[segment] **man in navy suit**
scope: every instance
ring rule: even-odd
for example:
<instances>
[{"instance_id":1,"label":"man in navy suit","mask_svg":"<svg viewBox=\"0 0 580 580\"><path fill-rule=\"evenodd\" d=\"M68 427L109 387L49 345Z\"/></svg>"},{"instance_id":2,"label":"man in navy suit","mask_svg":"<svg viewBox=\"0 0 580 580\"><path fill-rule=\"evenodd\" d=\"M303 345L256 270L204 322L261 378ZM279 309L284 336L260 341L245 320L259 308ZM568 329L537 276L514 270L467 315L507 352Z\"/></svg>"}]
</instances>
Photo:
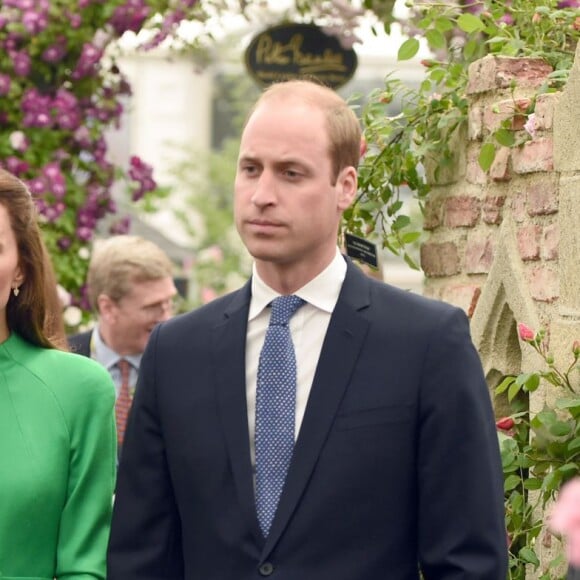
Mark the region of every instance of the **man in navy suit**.
<instances>
[{"instance_id":1,"label":"man in navy suit","mask_svg":"<svg viewBox=\"0 0 580 580\"><path fill-rule=\"evenodd\" d=\"M161 324L154 330L142 360L139 382L121 461L108 558L108 580L252 580L270 576L278 580L418 580L421 572L426 580L505 580L508 571L500 459L490 398L465 314L457 308L398 290L367 276L337 251L337 236L342 213L355 199L361 134L355 115L335 92L305 80L272 85L261 97L249 117L242 136L235 185L235 221L242 240L254 258L253 277L244 287L195 311ZM266 534L258 522L255 498L255 417L258 364L274 298L294 293L305 302L289 322L296 363L295 442L291 460L273 520Z\"/></svg>"}]
</instances>

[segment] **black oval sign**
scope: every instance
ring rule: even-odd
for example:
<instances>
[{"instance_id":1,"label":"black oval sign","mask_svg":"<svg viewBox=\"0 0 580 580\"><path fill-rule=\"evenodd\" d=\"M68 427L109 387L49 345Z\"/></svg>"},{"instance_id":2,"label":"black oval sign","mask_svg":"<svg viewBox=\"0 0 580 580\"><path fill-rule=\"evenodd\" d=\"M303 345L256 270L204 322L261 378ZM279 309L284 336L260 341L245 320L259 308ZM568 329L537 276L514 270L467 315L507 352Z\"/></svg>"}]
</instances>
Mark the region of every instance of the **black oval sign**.
<instances>
[{"instance_id":1,"label":"black oval sign","mask_svg":"<svg viewBox=\"0 0 580 580\"><path fill-rule=\"evenodd\" d=\"M246 66L251 76L262 86L267 86L274 82L299 78L315 78L324 84L335 89L343 85L351 79L357 67L357 56L353 49L344 49L336 38L326 34L317 26L310 24L283 24L264 30L252 40L245 53Z\"/></svg>"}]
</instances>

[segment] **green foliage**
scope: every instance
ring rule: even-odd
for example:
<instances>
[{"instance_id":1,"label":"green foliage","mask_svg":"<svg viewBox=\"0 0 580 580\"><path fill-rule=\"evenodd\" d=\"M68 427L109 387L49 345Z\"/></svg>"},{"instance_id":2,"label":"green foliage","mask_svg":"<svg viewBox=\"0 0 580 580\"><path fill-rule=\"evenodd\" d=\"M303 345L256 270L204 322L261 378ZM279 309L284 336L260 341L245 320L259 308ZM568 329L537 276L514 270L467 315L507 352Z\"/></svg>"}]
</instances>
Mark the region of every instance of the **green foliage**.
<instances>
[{"instance_id":1,"label":"green foliage","mask_svg":"<svg viewBox=\"0 0 580 580\"><path fill-rule=\"evenodd\" d=\"M227 139L216 152L192 151L188 158L177 165L174 170L180 184L189 191L185 201L187 209L176 214L179 220L185 225L193 240L193 246L196 251L196 259L192 269L193 290L191 299L194 306L199 305L240 285L249 273L249 257L235 230L232 217L233 211L232 191L236 168L237 151L239 144L236 139ZM197 221L190 220L192 214L197 216Z\"/></svg>"},{"instance_id":2,"label":"green foliage","mask_svg":"<svg viewBox=\"0 0 580 580\"><path fill-rule=\"evenodd\" d=\"M572 359L566 370L561 370L555 363L547 348L544 330L524 340L539 354L547 367L543 370L505 377L495 390L497 396L507 396L512 412L511 416L498 421L504 480L506 524L510 545L510 580L524 580L526 576L526 566L530 565L539 573L542 580L560 579L555 570L563 561L563 556L559 556L550 562L545 563L541 569L536 544L542 532L547 532L543 513L546 506L564 483L579 473L580 443L580 395L573 389L572 376L578 369L580 350L576 341L572 348ZM542 410L535 414L529 413L528 394L537 390L543 380L556 389L554 396L550 393Z\"/></svg>"},{"instance_id":3,"label":"green foliage","mask_svg":"<svg viewBox=\"0 0 580 580\"><path fill-rule=\"evenodd\" d=\"M398 59L404 61L415 57L420 48L419 38L423 37L435 57L421 61L425 69L425 78L417 89L408 87L393 75L387 75L383 86L372 93L361 115L368 150L360 166L360 193L356 203L345 216L345 228L355 233L374 232L381 237L383 246L408 258L407 245L418 238L418 232L409 226L402 197L402 189L409 188L423 207L432 183L441 180L453 168L455 161L454 139L466 125L468 105L465 95L468 78L467 73L470 63L488 54L505 56L542 58L555 69L539 92L558 90L565 82L573 62L574 50L580 34L577 8L558 8L555 0L514 0L509 3L489 0L481 0L462 10L453 2L411 3L413 37L404 41L398 50ZM529 133L514 132L513 119L518 116L528 118L534 111L535 99L523 106L514 99L513 113L482 147L479 163L486 172L492 166L498 146L517 147L530 138ZM388 105L392 102L401 104L397 115L389 115Z\"/></svg>"}]
</instances>

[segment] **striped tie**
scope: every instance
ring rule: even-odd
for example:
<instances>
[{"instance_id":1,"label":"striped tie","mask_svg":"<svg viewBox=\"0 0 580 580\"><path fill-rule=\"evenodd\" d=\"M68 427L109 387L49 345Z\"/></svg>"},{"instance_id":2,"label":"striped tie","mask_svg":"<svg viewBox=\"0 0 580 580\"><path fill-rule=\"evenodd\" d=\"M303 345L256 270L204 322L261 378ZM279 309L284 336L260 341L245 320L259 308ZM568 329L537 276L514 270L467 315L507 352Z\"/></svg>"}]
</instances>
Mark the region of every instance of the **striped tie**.
<instances>
[{"instance_id":1,"label":"striped tie","mask_svg":"<svg viewBox=\"0 0 580 580\"><path fill-rule=\"evenodd\" d=\"M116 401L115 410L117 433L118 445L121 446L123 442L128 414L131 406L132 400L129 388L129 381L131 366L129 362L125 359L121 359L116 363L121 375L121 384L119 394Z\"/></svg>"}]
</instances>

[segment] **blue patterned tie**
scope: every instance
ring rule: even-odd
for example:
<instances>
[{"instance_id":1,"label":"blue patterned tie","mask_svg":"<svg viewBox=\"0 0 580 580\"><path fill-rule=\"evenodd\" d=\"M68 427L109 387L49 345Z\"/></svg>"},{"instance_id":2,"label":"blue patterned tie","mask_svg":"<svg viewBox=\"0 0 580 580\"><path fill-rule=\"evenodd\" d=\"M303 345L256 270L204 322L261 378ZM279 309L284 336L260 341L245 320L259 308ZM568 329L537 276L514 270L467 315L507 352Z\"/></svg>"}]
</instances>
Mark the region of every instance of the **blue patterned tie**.
<instances>
[{"instance_id":1,"label":"blue patterned tie","mask_svg":"<svg viewBox=\"0 0 580 580\"><path fill-rule=\"evenodd\" d=\"M270 323L266 333L264 344L260 355L257 378L255 442L256 464L256 502L258 518L263 535L267 537L275 514L292 456L294 444L296 389L296 362L294 349L288 321L304 302L301 298L291 295L275 298L272 303Z\"/></svg>"}]
</instances>

